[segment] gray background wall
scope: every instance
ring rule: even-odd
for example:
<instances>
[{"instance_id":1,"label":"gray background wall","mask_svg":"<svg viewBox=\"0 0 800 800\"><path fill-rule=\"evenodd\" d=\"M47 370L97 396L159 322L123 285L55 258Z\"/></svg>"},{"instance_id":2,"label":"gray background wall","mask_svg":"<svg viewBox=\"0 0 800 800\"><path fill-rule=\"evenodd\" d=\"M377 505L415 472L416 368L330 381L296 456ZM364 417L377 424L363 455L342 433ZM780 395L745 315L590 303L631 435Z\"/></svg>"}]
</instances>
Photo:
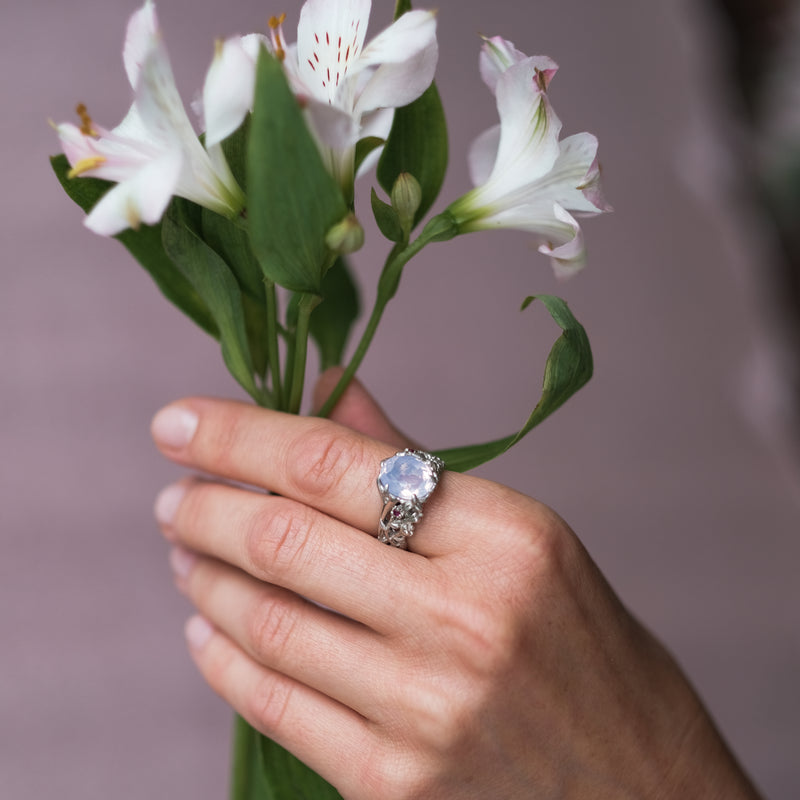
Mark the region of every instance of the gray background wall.
<instances>
[{"instance_id":1,"label":"gray background wall","mask_svg":"<svg viewBox=\"0 0 800 800\"><path fill-rule=\"evenodd\" d=\"M537 291L562 293L591 334L597 375L586 389L512 453L482 471L552 505L574 526L625 601L675 652L756 781L772 799L799 796L800 702L798 476L766 407L753 402L763 388L746 365L764 342L759 289L769 278L769 253L718 177L725 162L715 111L721 94L713 80L715 36L698 3L566 0L556 3L440 0L440 85L451 124L452 168L445 199L466 189L465 153L472 138L495 121L494 106L477 73L478 32L506 34L524 51L548 53L562 65L550 94L568 133L588 129L599 135L606 187L616 214L585 224L592 260L583 276L559 286L525 234L477 234L431 250L412 264L361 374L402 427L435 448L505 434L528 414L554 330L540 312L516 313L523 296ZM46 157L58 148L46 119L69 119L75 102L85 101L99 123L115 125L130 102L119 53L125 24L135 5L123 0L4 1L0 19L2 287L0 291L0 515L0 797L20 800L167 797L203 800L223 797L226 785L230 712L200 682L185 652L180 628L189 608L173 589L150 507L157 490L180 473L157 457L146 430L151 416L163 403L187 393L236 394L214 344L171 309L120 246L89 234L51 176ZM187 98L199 87L216 37L263 28L276 7L254 0L161 0L159 11L176 73ZM356 260L367 287L384 250L371 244ZM390 2L376 0L372 31L389 21ZM300 3L287 5L291 31ZM414 366L397 374L398 360Z\"/></svg>"}]
</instances>

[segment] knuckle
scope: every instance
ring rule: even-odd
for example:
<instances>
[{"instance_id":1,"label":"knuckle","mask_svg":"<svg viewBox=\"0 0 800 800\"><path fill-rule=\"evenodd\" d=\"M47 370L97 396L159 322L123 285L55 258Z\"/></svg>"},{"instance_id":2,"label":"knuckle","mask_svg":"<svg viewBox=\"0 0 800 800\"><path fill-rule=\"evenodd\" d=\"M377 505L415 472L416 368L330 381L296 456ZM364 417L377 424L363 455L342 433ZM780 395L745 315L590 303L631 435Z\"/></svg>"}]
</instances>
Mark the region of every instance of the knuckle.
<instances>
[{"instance_id":1,"label":"knuckle","mask_svg":"<svg viewBox=\"0 0 800 800\"><path fill-rule=\"evenodd\" d=\"M245 715L255 722L255 726L264 731L269 735L281 729L288 714L294 692L294 688L288 680L273 673L262 677L257 684L249 700L249 709Z\"/></svg>"},{"instance_id":2,"label":"knuckle","mask_svg":"<svg viewBox=\"0 0 800 800\"><path fill-rule=\"evenodd\" d=\"M299 622L298 612L283 597L263 597L253 612L250 627L250 639L256 654L269 654L270 660L281 659L293 637Z\"/></svg>"},{"instance_id":3,"label":"knuckle","mask_svg":"<svg viewBox=\"0 0 800 800\"><path fill-rule=\"evenodd\" d=\"M312 523L310 510L306 507L280 498L272 498L270 503L254 512L248 524L245 539L246 555L255 574L268 577L284 572L289 568L302 565L305 561L310 540Z\"/></svg>"},{"instance_id":4,"label":"knuckle","mask_svg":"<svg viewBox=\"0 0 800 800\"><path fill-rule=\"evenodd\" d=\"M363 789L363 796L369 798L381 798L381 800L408 800L427 796L420 791L427 781L424 776L427 771L423 766L419 757L398 746L393 742L386 742L384 746L374 747L368 758L364 759L362 768L359 775L359 784Z\"/></svg>"},{"instance_id":5,"label":"knuckle","mask_svg":"<svg viewBox=\"0 0 800 800\"><path fill-rule=\"evenodd\" d=\"M328 424L320 425L313 429L291 447L288 453L287 474L300 497L322 497L336 491L348 473L363 464L365 456L363 443L351 433Z\"/></svg>"}]
</instances>

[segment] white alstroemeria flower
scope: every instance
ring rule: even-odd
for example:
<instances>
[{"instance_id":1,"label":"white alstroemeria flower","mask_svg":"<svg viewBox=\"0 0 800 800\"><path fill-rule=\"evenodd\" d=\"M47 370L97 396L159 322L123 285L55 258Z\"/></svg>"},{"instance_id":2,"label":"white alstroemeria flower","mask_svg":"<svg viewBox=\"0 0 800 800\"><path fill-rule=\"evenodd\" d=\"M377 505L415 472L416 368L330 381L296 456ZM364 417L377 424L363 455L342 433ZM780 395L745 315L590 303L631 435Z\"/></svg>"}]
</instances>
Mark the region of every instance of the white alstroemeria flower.
<instances>
[{"instance_id":1,"label":"white alstroemeria flower","mask_svg":"<svg viewBox=\"0 0 800 800\"><path fill-rule=\"evenodd\" d=\"M143 223L154 224L160 220L173 195L180 196L227 216L236 216L244 205L244 195L232 175L219 146L204 149L193 128L178 94L152 0L146 0L144 6L131 17L128 25L123 57L128 78L135 91L135 100L123 122L111 131L95 126L82 106L78 110L82 120L81 127L66 122L56 127L65 154L72 168L71 176L90 176L117 182L116 186L104 195L86 218L85 225L98 234L110 236Z\"/></svg>"},{"instance_id":2,"label":"white alstroemeria flower","mask_svg":"<svg viewBox=\"0 0 800 800\"><path fill-rule=\"evenodd\" d=\"M420 96L432 82L438 57L435 11L409 11L365 45L365 40L371 5L370 0L307 0L301 9L296 44L286 45L282 29L283 17L270 19L271 39L267 48L283 62L292 89L303 105L327 168L349 195L353 190L355 145L358 141L369 136L386 137L391 127L394 109L408 104ZM220 75L238 76L236 80L218 81L219 90L227 96L215 105L224 112L219 120L206 112L208 142L218 141L240 125L253 102L253 80L247 73L255 69L259 41L252 36L236 41L227 40L212 69Z\"/></svg>"},{"instance_id":3,"label":"white alstroemeria flower","mask_svg":"<svg viewBox=\"0 0 800 800\"><path fill-rule=\"evenodd\" d=\"M579 133L559 141L561 123L549 104L547 88L558 66L546 56L527 57L506 40L495 37L486 41L481 51L480 66L483 79L496 96L500 123L477 138L472 147L469 158L470 175L476 188L454 202L448 210L462 232L496 228L515 228L536 233L545 240L538 250L551 257L556 275L568 277L585 264L585 254L580 227L570 211L585 215L594 215L610 210L601 195L597 160L597 139L589 133Z\"/></svg>"}]
</instances>

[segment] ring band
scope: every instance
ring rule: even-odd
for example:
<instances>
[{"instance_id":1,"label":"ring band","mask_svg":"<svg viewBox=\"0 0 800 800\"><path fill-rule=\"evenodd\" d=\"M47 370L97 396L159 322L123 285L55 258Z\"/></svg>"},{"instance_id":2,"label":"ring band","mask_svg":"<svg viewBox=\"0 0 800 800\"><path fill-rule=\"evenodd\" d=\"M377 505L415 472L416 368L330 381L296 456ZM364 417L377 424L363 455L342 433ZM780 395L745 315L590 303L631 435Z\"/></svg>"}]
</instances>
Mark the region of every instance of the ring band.
<instances>
[{"instance_id":1,"label":"ring band","mask_svg":"<svg viewBox=\"0 0 800 800\"><path fill-rule=\"evenodd\" d=\"M383 509L379 521L378 540L401 549L408 549L408 539L415 533L415 526L423 516L422 506L435 489L445 465L441 459L425 451L406 449L382 461L377 483L383 505Z\"/></svg>"}]
</instances>

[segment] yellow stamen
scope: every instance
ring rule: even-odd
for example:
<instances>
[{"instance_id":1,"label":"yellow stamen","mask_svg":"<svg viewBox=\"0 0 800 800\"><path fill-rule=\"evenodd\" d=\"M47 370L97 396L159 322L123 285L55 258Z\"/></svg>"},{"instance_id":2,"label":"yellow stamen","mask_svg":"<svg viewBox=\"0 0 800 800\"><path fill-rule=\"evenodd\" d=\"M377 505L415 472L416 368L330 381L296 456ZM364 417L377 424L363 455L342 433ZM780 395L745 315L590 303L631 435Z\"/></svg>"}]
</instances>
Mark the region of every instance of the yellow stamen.
<instances>
[{"instance_id":1,"label":"yellow stamen","mask_svg":"<svg viewBox=\"0 0 800 800\"><path fill-rule=\"evenodd\" d=\"M90 115L85 104L79 103L76 108L76 112L80 119L81 123L80 131L86 136L95 138L99 138L99 134L95 127Z\"/></svg>"},{"instance_id":2,"label":"yellow stamen","mask_svg":"<svg viewBox=\"0 0 800 800\"><path fill-rule=\"evenodd\" d=\"M282 40L282 25L287 17L284 11L279 17L271 16L268 22L269 27L271 30L271 38L275 53L275 57L282 63L285 59L286 55Z\"/></svg>"},{"instance_id":3,"label":"yellow stamen","mask_svg":"<svg viewBox=\"0 0 800 800\"><path fill-rule=\"evenodd\" d=\"M68 173L67 177L71 179L84 174L104 164L108 160L104 157L99 155L82 159L77 162Z\"/></svg>"}]
</instances>

